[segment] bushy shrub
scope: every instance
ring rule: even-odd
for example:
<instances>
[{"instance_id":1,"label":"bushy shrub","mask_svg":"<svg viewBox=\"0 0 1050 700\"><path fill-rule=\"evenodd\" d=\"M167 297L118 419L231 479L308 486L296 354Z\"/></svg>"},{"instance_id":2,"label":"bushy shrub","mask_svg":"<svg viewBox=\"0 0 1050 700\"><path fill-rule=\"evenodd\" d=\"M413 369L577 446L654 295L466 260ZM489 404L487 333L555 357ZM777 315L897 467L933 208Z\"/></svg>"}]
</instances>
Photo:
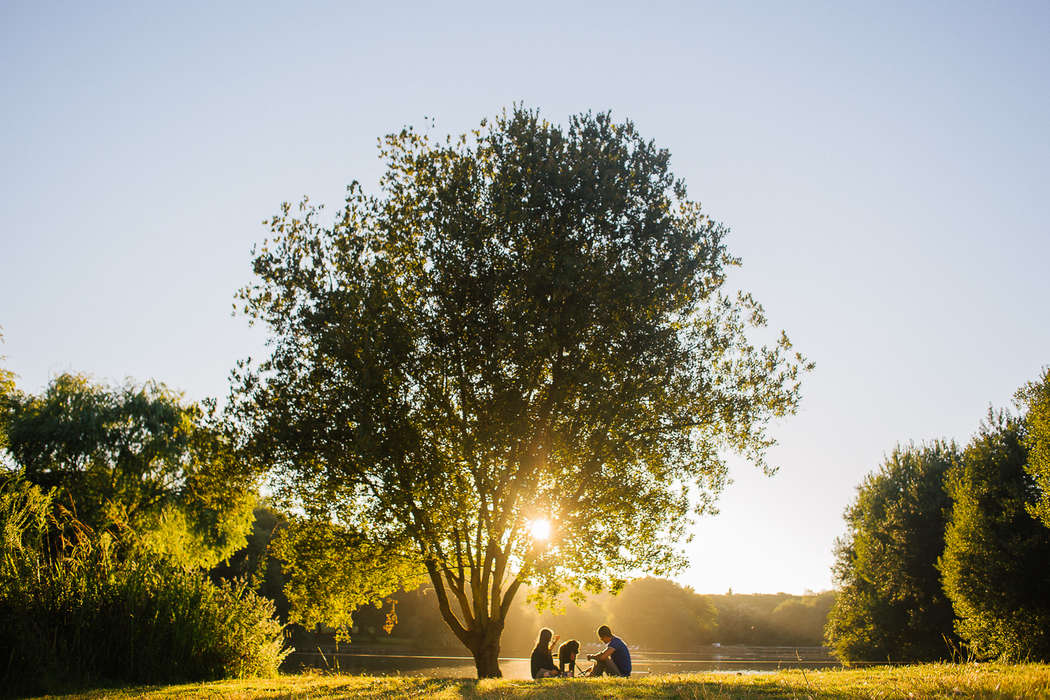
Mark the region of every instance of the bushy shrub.
<instances>
[{"instance_id":1,"label":"bushy shrub","mask_svg":"<svg viewBox=\"0 0 1050 700\"><path fill-rule=\"evenodd\" d=\"M119 541L106 532L99 536L52 502L51 494L15 478L0 485L0 530L4 536L0 553L0 686L11 692L37 692L100 682L165 682L274 674L284 655L280 624L273 618L273 603L249 590L246 584L214 585L198 570L185 569L162 556L132 545L133 533Z\"/></svg>"}]
</instances>

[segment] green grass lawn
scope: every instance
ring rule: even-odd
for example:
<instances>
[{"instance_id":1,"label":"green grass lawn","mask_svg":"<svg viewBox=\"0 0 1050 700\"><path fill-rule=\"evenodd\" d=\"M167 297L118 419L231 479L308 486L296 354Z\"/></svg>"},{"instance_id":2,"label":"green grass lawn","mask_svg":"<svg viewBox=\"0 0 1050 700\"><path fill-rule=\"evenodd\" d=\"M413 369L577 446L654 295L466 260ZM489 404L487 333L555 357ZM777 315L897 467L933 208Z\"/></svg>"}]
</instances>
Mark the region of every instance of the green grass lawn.
<instances>
[{"instance_id":1,"label":"green grass lawn","mask_svg":"<svg viewBox=\"0 0 1050 700\"><path fill-rule=\"evenodd\" d=\"M104 689L61 697L92 698L360 698L370 700L401 698L484 699L550 698L572 700L635 698L730 699L757 698L869 698L874 699L921 698L1050 698L1050 665L932 664L915 666L819 671L794 670L757 674L705 673L645 676L631 679L583 679L534 681L512 680L482 680L313 674L285 675L270 679L247 679L183 685Z\"/></svg>"}]
</instances>

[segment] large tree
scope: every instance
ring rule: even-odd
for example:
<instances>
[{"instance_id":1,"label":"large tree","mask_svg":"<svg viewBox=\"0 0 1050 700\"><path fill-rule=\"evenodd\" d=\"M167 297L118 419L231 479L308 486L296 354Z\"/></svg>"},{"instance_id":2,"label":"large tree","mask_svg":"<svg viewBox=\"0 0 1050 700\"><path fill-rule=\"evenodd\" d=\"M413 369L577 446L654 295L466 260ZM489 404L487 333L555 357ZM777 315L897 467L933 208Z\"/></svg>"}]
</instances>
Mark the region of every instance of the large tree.
<instances>
[{"instance_id":1,"label":"large tree","mask_svg":"<svg viewBox=\"0 0 1050 700\"><path fill-rule=\"evenodd\" d=\"M82 375L62 374L53 379L41 395L12 392L4 402L9 453L16 467L35 485L59 488L58 501L74 509L80 521L97 530L129 524L152 550L169 554L187 566L211 567L244 545L251 523L255 492L250 469L238 456L233 442L208 406L185 403L179 395L158 382L112 386L96 383Z\"/></svg>"},{"instance_id":2,"label":"large tree","mask_svg":"<svg viewBox=\"0 0 1050 700\"><path fill-rule=\"evenodd\" d=\"M849 533L838 542L835 572L839 590L827 621L826 640L840 658L847 660L929 660L950 657L953 626L953 610L941 587L937 562L944 548L945 529L952 505L945 489L945 479L958 449L951 443L935 442L928 445L897 447L878 470L868 475L858 488L857 497L845 513Z\"/></svg>"},{"instance_id":3,"label":"large tree","mask_svg":"<svg viewBox=\"0 0 1050 700\"><path fill-rule=\"evenodd\" d=\"M499 639L510 604L526 582L548 597L567 589L596 591L638 572L668 573L681 565L690 513L707 510L727 479L723 450L735 450L765 468L769 421L797 410L800 372L808 365L782 334L768 347L752 344L748 329L765 325L762 309L749 295L723 293L727 268L739 263L726 251L726 228L706 217L669 168L669 154L607 114L573 116L565 130L517 107L458 139L434 140L410 127L380 142L386 169L378 196L366 194L354 183L332 224L321 223L321 207L283 205L253 262L257 280L242 291L243 311L269 328L269 356L260 364L245 363L238 372L236 398L259 455L275 468L275 491L296 502L306 518L336 527L350 557L367 550L426 572L445 621L472 654L480 677L498 675ZM539 522L551 523L549 540L539 536Z\"/></svg>"},{"instance_id":4,"label":"large tree","mask_svg":"<svg viewBox=\"0 0 1050 700\"><path fill-rule=\"evenodd\" d=\"M947 486L954 502L946 536L945 550L940 563L944 588L955 609L958 634L968 643L971 652L979 658L998 658L1004 660L1050 660L1050 531L1031 514L1040 497L1036 479L1024 469L1028 461L1023 420L1003 412L992 412L951 470Z\"/></svg>"}]
</instances>

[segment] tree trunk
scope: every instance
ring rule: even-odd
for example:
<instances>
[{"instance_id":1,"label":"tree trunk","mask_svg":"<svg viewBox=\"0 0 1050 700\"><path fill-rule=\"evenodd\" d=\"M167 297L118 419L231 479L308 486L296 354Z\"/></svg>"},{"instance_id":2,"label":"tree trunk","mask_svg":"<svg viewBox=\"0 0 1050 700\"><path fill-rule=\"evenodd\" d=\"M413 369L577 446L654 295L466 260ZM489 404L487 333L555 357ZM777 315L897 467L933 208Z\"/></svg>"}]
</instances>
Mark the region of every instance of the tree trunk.
<instances>
[{"instance_id":1,"label":"tree trunk","mask_svg":"<svg viewBox=\"0 0 1050 700\"><path fill-rule=\"evenodd\" d=\"M470 648L472 654L475 662L478 678L498 678L502 677L498 662L500 648L498 637L494 640L480 640L477 645Z\"/></svg>"}]
</instances>

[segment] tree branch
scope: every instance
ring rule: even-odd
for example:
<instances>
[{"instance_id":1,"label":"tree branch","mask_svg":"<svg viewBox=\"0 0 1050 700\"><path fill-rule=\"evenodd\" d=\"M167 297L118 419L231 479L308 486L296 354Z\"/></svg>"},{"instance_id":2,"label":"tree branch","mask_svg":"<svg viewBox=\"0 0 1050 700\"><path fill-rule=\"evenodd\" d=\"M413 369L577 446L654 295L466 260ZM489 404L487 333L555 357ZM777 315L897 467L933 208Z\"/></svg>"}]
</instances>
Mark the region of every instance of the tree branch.
<instances>
[{"instance_id":1,"label":"tree branch","mask_svg":"<svg viewBox=\"0 0 1050 700\"><path fill-rule=\"evenodd\" d=\"M425 562L428 574L434 587L438 602L439 609L443 618L460 641L466 645L468 641L468 630L456 616L450 605L441 575L436 563L432 558L428 558Z\"/></svg>"}]
</instances>

